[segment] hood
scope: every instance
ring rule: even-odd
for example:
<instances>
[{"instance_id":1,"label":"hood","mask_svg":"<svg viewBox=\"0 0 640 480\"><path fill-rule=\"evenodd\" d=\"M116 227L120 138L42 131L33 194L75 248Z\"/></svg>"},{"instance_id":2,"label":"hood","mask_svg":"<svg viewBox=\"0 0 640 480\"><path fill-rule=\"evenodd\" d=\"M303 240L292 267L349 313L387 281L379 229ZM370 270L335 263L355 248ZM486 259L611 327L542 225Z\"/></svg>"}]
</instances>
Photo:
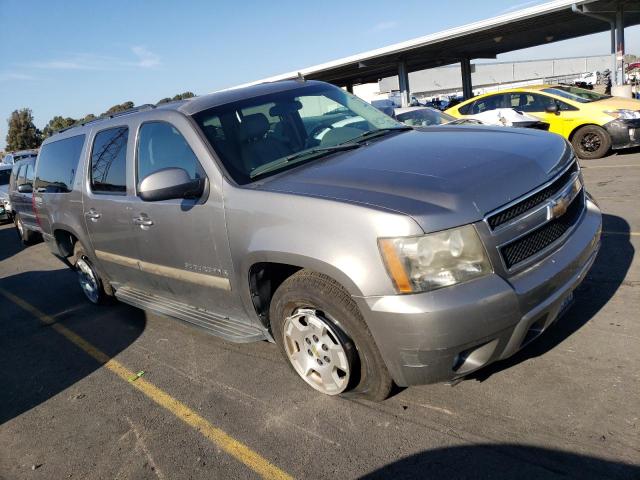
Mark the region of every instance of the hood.
<instances>
[{"instance_id":1,"label":"hood","mask_svg":"<svg viewBox=\"0 0 640 480\"><path fill-rule=\"evenodd\" d=\"M515 199L544 183L570 161L570 151L565 140L557 135L535 130L500 127L466 126L439 126L393 134L357 149L333 155L252 184L252 188L339 200L399 212L410 216L427 232L439 230L477 221L483 218L485 214Z\"/></svg>"},{"instance_id":2,"label":"hood","mask_svg":"<svg viewBox=\"0 0 640 480\"><path fill-rule=\"evenodd\" d=\"M601 108L602 111L623 109L632 110L640 110L640 100L628 98L620 97L612 97L610 98L601 100L589 103L588 105L595 107Z\"/></svg>"}]
</instances>

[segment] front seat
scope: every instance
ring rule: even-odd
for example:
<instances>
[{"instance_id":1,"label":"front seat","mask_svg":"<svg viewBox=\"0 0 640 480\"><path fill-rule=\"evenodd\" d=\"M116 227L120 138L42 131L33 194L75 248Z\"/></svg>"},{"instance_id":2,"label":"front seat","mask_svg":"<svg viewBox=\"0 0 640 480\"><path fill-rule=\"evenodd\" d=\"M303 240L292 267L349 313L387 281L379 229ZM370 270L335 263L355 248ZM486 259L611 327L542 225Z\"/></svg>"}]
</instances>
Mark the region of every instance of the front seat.
<instances>
[{"instance_id":1,"label":"front seat","mask_svg":"<svg viewBox=\"0 0 640 480\"><path fill-rule=\"evenodd\" d=\"M266 136L269 129L269 123L267 117L261 113L247 115L243 117L239 127L240 152L242 161L247 173L262 165L278 158L283 157L290 153L284 144L276 139Z\"/></svg>"}]
</instances>

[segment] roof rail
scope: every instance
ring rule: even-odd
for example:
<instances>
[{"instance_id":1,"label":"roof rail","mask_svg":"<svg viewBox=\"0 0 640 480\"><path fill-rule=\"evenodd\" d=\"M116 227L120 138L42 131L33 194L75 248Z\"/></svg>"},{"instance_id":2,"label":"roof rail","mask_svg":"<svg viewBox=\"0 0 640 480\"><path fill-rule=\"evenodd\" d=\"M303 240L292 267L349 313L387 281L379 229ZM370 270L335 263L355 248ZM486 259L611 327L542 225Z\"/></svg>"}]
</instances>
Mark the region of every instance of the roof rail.
<instances>
[{"instance_id":1,"label":"roof rail","mask_svg":"<svg viewBox=\"0 0 640 480\"><path fill-rule=\"evenodd\" d=\"M102 115L94 119L90 120L86 122L79 123L75 123L72 125L55 131L51 134L56 134L61 133L74 128L91 124L105 120L134 113L141 111L157 108L155 104L144 104L139 106L119 112L114 113L109 115Z\"/></svg>"}]
</instances>

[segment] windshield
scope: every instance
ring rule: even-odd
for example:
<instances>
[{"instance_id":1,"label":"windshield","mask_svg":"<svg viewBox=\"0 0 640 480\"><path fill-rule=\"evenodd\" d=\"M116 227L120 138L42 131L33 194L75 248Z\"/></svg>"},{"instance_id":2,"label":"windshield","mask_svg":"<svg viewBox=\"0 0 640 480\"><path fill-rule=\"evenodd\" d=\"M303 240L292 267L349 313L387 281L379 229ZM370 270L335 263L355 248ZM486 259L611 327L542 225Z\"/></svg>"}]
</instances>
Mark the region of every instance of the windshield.
<instances>
[{"instance_id":1,"label":"windshield","mask_svg":"<svg viewBox=\"0 0 640 480\"><path fill-rule=\"evenodd\" d=\"M396 119L405 124L411 126L428 126L445 124L456 120L455 117L449 115L443 112L428 108L422 108L396 114Z\"/></svg>"},{"instance_id":2,"label":"windshield","mask_svg":"<svg viewBox=\"0 0 640 480\"><path fill-rule=\"evenodd\" d=\"M252 181L252 173L256 171L263 177L304 161L308 161L346 149L337 146L356 140L373 137L364 133L380 131L380 135L391 130L407 128L371 105L341 89L328 84L309 84L297 88L251 98L219 106L197 113L193 117L231 175L238 184L245 184ZM273 165L277 168L265 168L266 164Z\"/></svg>"},{"instance_id":3,"label":"windshield","mask_svg":"<svg viewBox=\"0 0 640 480\"><path fill-rule=\"evenodd\" d=\"M7 185L8 185L10 177L11 171L11 169L1 169L0 172L0 186Z\"/></svg>"},{"instance_id":4,"label":"windshield","mask_svg":"<svg viewBox=\"0 0 640 480\"><path fill-rule=\"evenodd\" d=\"M544 89L542 91L575 101L579 103L589 103L595 101L611 98L611 96L601 94L588 90L576 87L568 86L558 86Z\"/></svg>"}]
</instances>

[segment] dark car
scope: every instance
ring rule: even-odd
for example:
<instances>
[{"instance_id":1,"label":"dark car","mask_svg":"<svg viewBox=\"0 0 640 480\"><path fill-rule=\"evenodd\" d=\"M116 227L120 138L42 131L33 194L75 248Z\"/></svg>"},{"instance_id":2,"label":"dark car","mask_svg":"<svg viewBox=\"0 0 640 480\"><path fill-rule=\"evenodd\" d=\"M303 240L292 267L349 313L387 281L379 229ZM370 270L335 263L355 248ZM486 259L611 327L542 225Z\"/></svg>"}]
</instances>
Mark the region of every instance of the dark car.
<instances>
[{"instance_id":1,"label":"dark car","mask_svg":"<svg viewBox=\"0 0 640 480\"><path fill-rule=\"evenodd\" d=\"M9 185L9 201L11 210L11 214L18 234L24 245L29 244L41 237L40 230L33 204L33 184L36 158L32 157L14 164L12 170Z\"/></svg>"}]
</instances>

